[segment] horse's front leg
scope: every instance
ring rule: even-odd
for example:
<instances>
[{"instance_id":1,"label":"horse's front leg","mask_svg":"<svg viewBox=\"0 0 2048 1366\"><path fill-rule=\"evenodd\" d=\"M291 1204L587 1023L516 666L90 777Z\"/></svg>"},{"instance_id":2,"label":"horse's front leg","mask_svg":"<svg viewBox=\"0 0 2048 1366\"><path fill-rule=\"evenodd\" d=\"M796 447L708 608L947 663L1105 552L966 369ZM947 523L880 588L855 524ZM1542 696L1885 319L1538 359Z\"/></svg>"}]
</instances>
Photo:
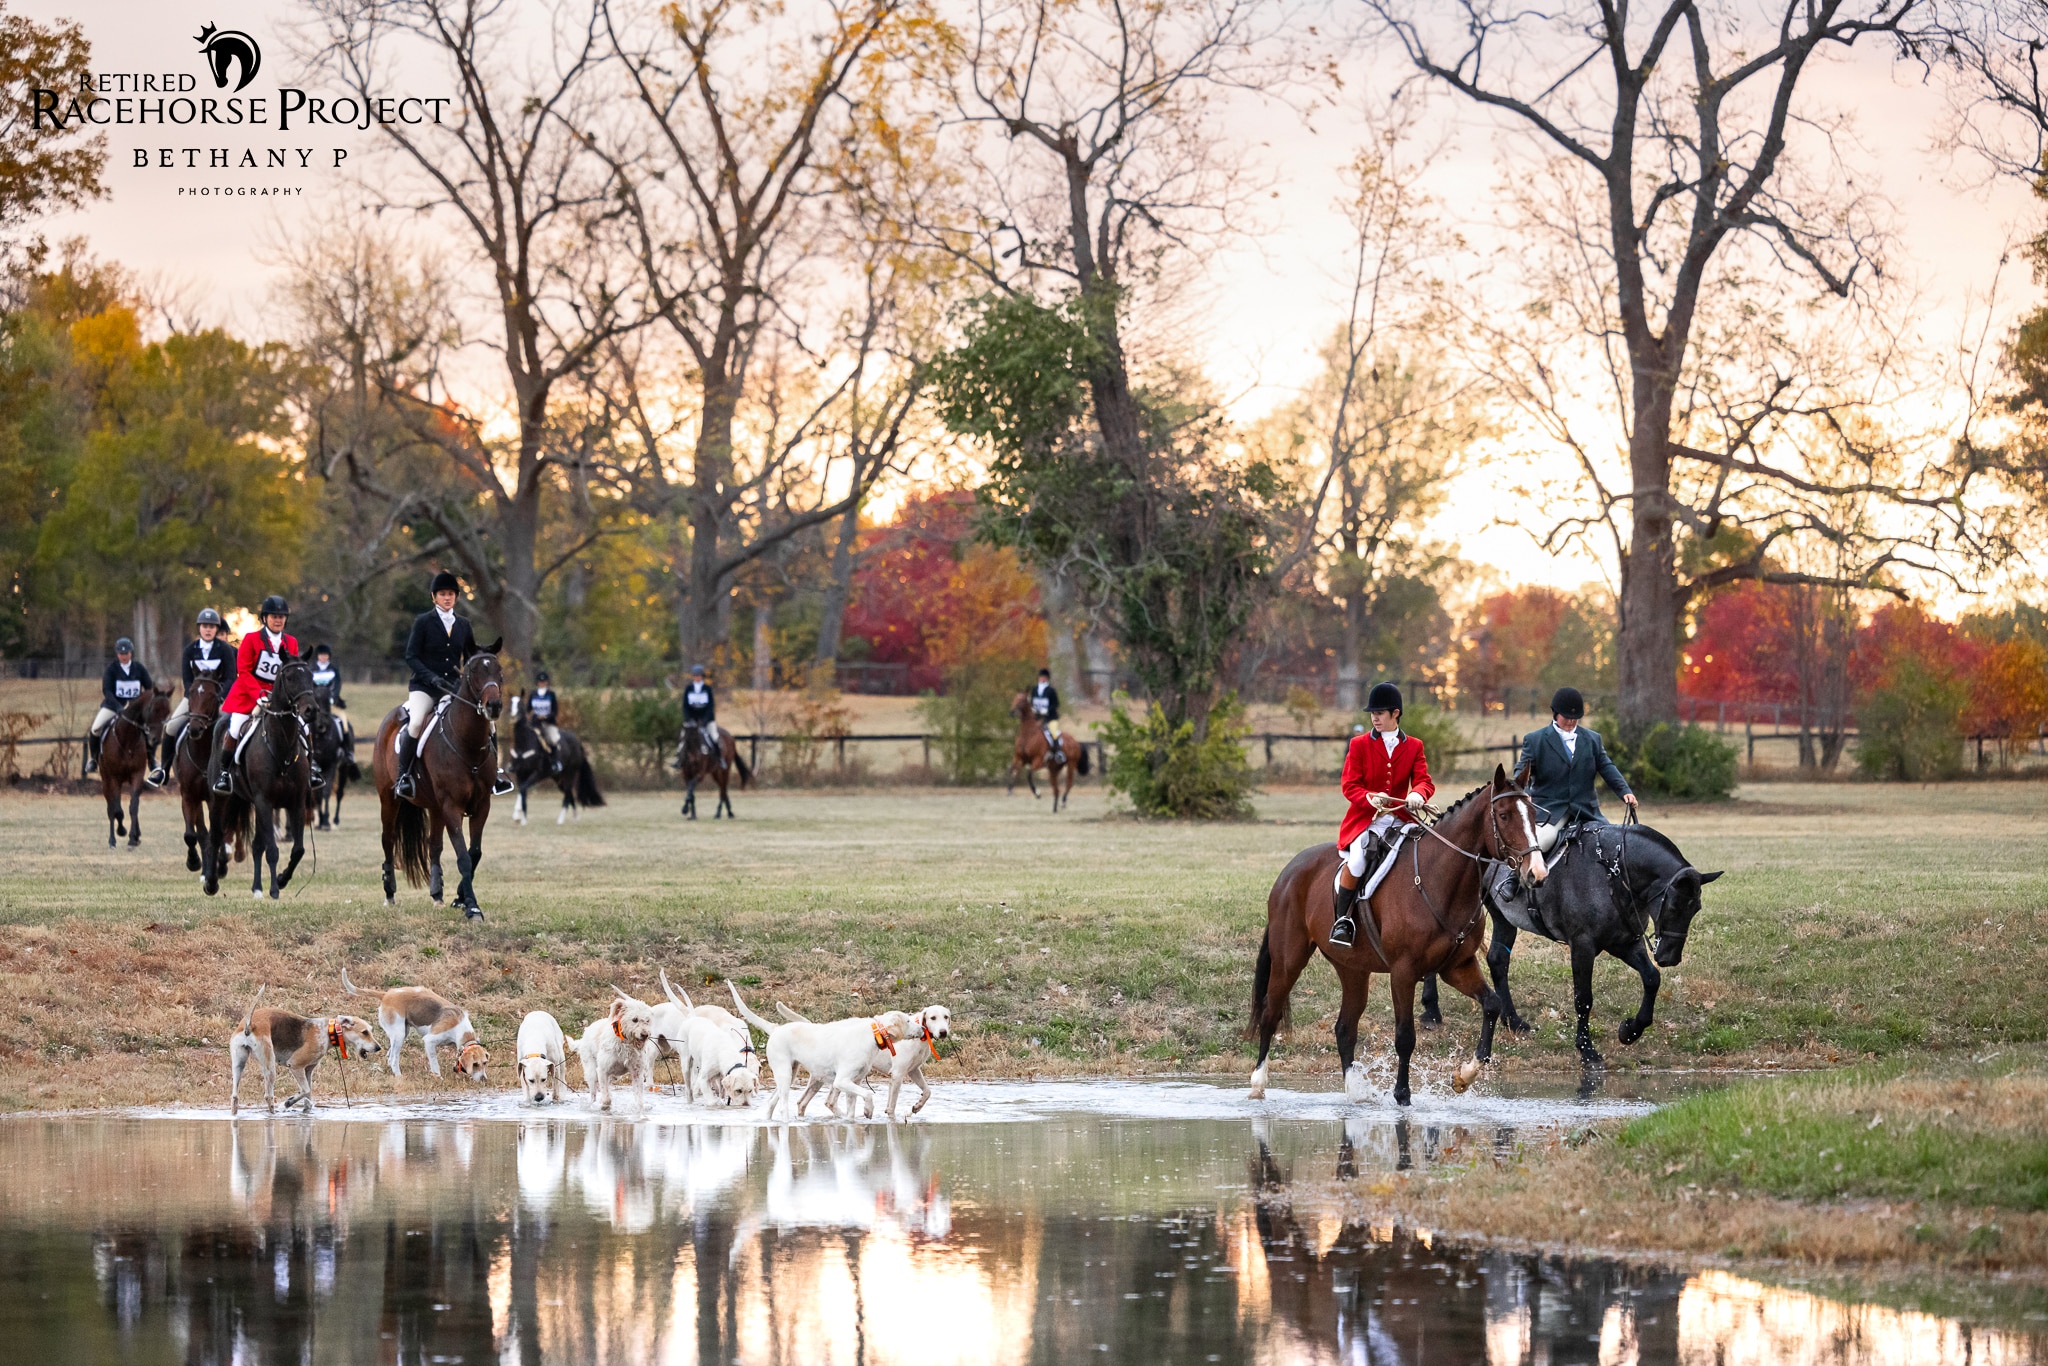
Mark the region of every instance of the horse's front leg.
<instances>
[{"instance_id":1,"label":"horse's front leg","mask_svg":"<svg viewBox=\"0 0 2048 1366\"><path fill-rule=\"evenodd\" d=\"M275 879L272 894L273 900L290 881L304 855L306 822L304 812L295 802L293 808L287 815L287 823L292 845L290 856L284 869Z\"/></svg>"},{"instance_id":2,"label":"horse's front leg","mask_svg":"<svg viewBox=\"0 0 2048 1366\"><path fill-rule=\"evenodd\" d=\"M1619 1041L1625 1045L1632 1045L1644 1036L1654 1021L1654 1006L1661 982L1661 974L1642 939L1632 939L1627 951L1615 955L1637 972L1642 982L1643 992L1638 1010L1632 1018L1623 1021L1619 1028Z\"/></svg>"},{"instance_id":3,"label":"horse's front leg","mask_svg":"<svg viewBox=\"0 0 2048 1366\"><path fill-rule=\"evenodd\" d=\"M463 909L466 918L480 918L482 913L476 902L474 890L474 872L481 855L479 822L472 817L467 839L464 833L462 813L456 812L447 822L447 831L456 858L459 878L455 899L456 904Z\"/></svg>"},{"instance_id":4,"label":"horse's front leg","mask_svg":"<svg viewBox=\"0 0 2048 1366\"><path fill-rule=\"evenodd\" d=\"M253 819L252 880L252 897L260 898L264 896L263 881L266 858L274 881L276 869L277 851L273 812L258 796L252 803Z\"/></svg>"},{"instance_id":5,"label":"horse's front leg","mask_svg":"<svg viewBox=\"0 0 2048 1366\"><path fill-rule=\"evenodd\" d=\"M1475 1000L1482 1010L1482 1026L1479 1040L1474 1056L1479 1064L1491 1061L1494 1033L1502 1012L1498 995L1487 986L1475 955L1460 964L1446 969L1442 975L1453 987Z\"/></svg>"},{"instance_id":6,"label":"horse's front leg","mask_svg":"<svg viewBox=\"0 0 2048 1366\"><path fill-rule=\"evenodd\" d=\"M1035 781L1036 766L1028 763L1024 770L1028 787L1035 800L1041 799L1042 795L1037 788Z\"/></svg>"},{"instance_id":7,"label":"horse's front leg","mask_svg":"<svg viewBox=\"0 0 2048 1366\"><path fill-rule=\"evenodd\" d=\"M197 846L201 843L200 837L195 833L194 813L188 809L184 813L184 839L187 849L187 872L196 872L201 870L201 864Z\"/></svg>"},{"instance_id":8,"label":"horse's front leg","mask_svg":"<svg viewBox=\"0 0 2048 1366\"><path fill-rule=\"evenodd\" d=\"M691 820L696 820L695 801L695 793L696 779L686 779L685 798L681 811L682 815Z\"/></svg>"},{"instance_id":9,"label":"horse's front leg","mask_svg":"<svg viewBox=\"0 0 2048 1366\"><path fill-rule=\"evenodd\" d=\"M132 849L140 844L140 826L139 817L140 803L143 789L140 779L131 794L129 804L129 824L128 845ZM145 757L145 764L151 761Z\"/></svg>"},{"instance_id":10,"label":"horse's front leg","mask_svg":"<svg viewBox=\"0 0 2048 1366\"><path fill-rule=\"evenodd\" d=\"M1369 1091L1361 1068L1354 1066L1358 1034L1358 1023L1368 1001L1370 972L1338 968L1342 993L1339 1013L1335 1027L1335 1036L1340 1058L1340 1072L1347 1098L1357 1104L1369 1099Z\"/></svg>"},{"instance_id":11,"label":"horse's front leg","mask_svg":"<svg viewBox=\"0 0 2048 1366\"><path fill-rule=\"evenodd\" d=\"M1590 1018L1593 1001L1593 973L1595 961L1600 951L1597 945L1582 940L1571 943L1571 959L1574 984L1574 1005L1576 1020L1575 1046L1583 1062L1589 1065L1601 1065L1605 1060L1593 1045L1590 1028Z\"/></svg>"},{"instance_id":12,"label":"horse's front leg","mask_svg":"<svg viewBox=\"0 0 2048 1366\"><path fill-rule=\"evenodd\" d=\"M1487 953L1487 965L1506 1025L1512 1033L1520 1036L1529 1034L1532 1027L1519 1014L1514 1003L1508 981L1511 957L1519 929L1489 907L1491 926L1491 943Z\"/></svg>"},{"instance_id":13,"label":"horse's front leg","mask_svg":"<svg viewBox=\"0 0 2048 1366\"><path fill-rule=\"evenodd\" d=\"M1398 1071L1393 1095L1397 1105L1406 1107L1411 1103L1410 1066L1416 1040L1416 1032L1414 1016L1416 977L1397 963L1391 981L1395 1020L1395 1042L1398 1060Z\"/></svg>"},{"instance_id":14,"label":"horse's front leg","mask_svg":"<svg viewBox=\"0 0 2048 1366\"><path fill-rule=\"evenodd\" d=\"M444 877L442 863L444 824L440 811L436 809L429 813L430 827L430 852L429 885L430 899L437 908L444 904Z\"/></svg>"},{"instance_id":15,"label":"horse's front leg","mask_svg":"<svg viewBox=\"0 0 2048 1366\"><path fill-rule=\"evenodd\" d=\"M1440 1007L1438 977L1434 972L1423 976L1421 983L1421 1000L1422 1012L1419 1022L1422 1028L1435 1028L1442 1025L1443 1019Z\"/></svg>"}]
</instances>

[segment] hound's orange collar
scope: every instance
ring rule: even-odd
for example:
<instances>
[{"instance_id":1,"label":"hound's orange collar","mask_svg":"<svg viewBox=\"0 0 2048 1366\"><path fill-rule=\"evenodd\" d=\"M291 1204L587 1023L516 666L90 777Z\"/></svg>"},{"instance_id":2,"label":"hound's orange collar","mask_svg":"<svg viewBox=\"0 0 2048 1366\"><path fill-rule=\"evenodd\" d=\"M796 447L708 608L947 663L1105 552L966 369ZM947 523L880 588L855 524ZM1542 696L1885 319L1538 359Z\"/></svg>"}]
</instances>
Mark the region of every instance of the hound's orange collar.
<instances>
[{"instance_id":1,"label":"hound's orange collar","mask_svg":"<svg viewBox=\"0 0 2048 1366\"><path fill-rule=\"evenodd\" d=\"M877 1021L871 1020L871 1029L875 1045L879 1049L885 1050L893 1056L895 1052L895 1042Z\"/></svg>"},{"instance_id":2,"label":"hound's orange collar","mask_svg":"<svg viewBox=\"0 0 2048 1366\"><path fill-rule=\"evenodd\" d=\"M926 1043L933 1061L938 1061L938 1056L932 1034L930 1032L928 1022L920 1021L920 1027L922 1039Z\"/></svg>"},{"instance_id":3,"label":"hound's orange collar","mask_svg":"<svg viewBox=\"0 0 2048 1366\"><path fill-rule=\"evenodd\" d=\"M328 1033L329 1045L338 1051L341 1060L347 1060L349 1056L347 1042L337 1022L330 1022Z\"/></svg>"},{"instance_id":4,"label":"hound's orange collar","mask_svg":"<svg viewBox=\"0 0 2048 1366\"><path fill-rule=\"evenodd\" d=\"M623 1033L618 1017L614 1016L612 1020L615 1036L622 1041L626 1041L626 1037Z\"/></svg>"}]
</instances>

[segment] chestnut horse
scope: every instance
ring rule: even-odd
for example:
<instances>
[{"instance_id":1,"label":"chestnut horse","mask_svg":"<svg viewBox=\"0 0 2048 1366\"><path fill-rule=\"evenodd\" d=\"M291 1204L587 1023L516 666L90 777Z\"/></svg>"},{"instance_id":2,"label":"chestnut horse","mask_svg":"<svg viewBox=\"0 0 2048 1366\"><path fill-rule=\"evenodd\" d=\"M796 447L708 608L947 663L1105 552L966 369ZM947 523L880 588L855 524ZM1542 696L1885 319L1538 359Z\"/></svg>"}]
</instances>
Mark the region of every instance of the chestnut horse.
<instances>
[{"instance_id":1,"label":"chestnut horse","mask_svg":"<svg viewBox=\"0 0 2048 1366\"><path fill-rule=\"evenodd\" d=\"M117 847L117 834L126 834L130 850L140 845L139 804L142 789L171 709L169 698L173 689L168 685L159 685L129 701L105 730L98 769L109 822L109 848ZM128 812L124 823L122 808L123 790L128 793Z\"/></svg>"},{"instance_id":2,"label":"chestnut horse","mask_svg":"<svg viewBox=\"0 0 2048 1366\"><path fill-rule=\"evenodd\" d=\"M696 819L696 786L705 776L716 780L719 795L714 807L714 819L720 818L721 813L737 817L729 796L729 781L732 773L737 772L743 789L750 783L751 770L739 754L735 738L721 726L715 747L699 722L685 721L679 738L676 765L685 783L685 799L680 812L687 819Z\"/></svg>"},{"instance_id":3,"label":"chestnut horse","mask_svg":"<svg viewBox=\"0 0 2048 1366\"><path fill-rule=\"evenodd\" d=\"M426 884L436 905L442 904L443 879L440 859L444 834L453 845L460 877L455 900L467 919L483 919L473 882L497 776L495 725L503 710L504 677L496 651L502 640L471 656L463 665L457 692L442 702L419 743L414 764L414 798L397 797L397 735L409 717L403 706L393 709L378 727L371 774L381 802L383 854L382 879L387 905L395 904L394 856L402 863L410 886Z\"/></svg>"},{"instance_id":4,"label":"chestnut horse","mask_svg":"<svg viewBox=\"0 0 2048 1366\"><path fill-rule=\"evenodd\" d=\"M171 771L178 787L183 815L188 871L197 872L202 868L200 850L208 845L208 814L210 807L207 777L225 688L219 680L200 677L187 691L189 710L187 723L178 738Z\"/></svg>"},{"instance_id":5,"label":"chestnut horse","mask_svg":"<svg viewBox=\"0 0 2048 1366\"><path fill-rule=\"evenodd\" d=\"M1361 934L1352 948L1332 944L1333 884L1340 852L1333 842L1303 850L1282 870L1268 897L1268 923L1255 968L1252 1026L1259 1039L1259 1061L1252 1077L1251 1097L1263 1097L1273 1036L1287 1017L1290 992L1318 948L1334 964L1343 995L1335 1030L1347 1096L1364 1100L1362 1077L1353 1077L1358 1025L1373 972L1391 976L1399 1066L1393 1099L1403 1107L1410 1103L1410 1060L1415 1045L1414 998L1416 983L1432 971L1481 1004L1483 1023L1474 1061L1459 1067L1457 1089L1463 1091L1489 1056L1501 1004L1477 967L1485 931L1480 886L1491 864L1508 862L1523 879L1539 883L1546 874L1535 832L1535 807L1530 795L1498 766L1490 782L1454 803L1434 825L1411 829L1397 848L1398 861L1367 903L1358 904Z\"/></svg>"},{"instance_id":6,"label":"chestnut horse","mask_svg":"<svg viewBox=\"0 0 2048 1366\"><path fill-rule=\"evenodd\" d=\"M1015 780L1021 770L1035 799L1041 796L1035 784L1035 770L1047 771L1054 802L1053 812L1057 812L1069 799L1076 775L1087 776L1090 770L1087 744L1075 737L1063 737L1061 746L1055 750L1047 737L1044 725L1034 714L1026 694L1018 693L1013 701L1011 714L1020 720L1005 792L1013 793Z\"/></svg>"}]
</instances>

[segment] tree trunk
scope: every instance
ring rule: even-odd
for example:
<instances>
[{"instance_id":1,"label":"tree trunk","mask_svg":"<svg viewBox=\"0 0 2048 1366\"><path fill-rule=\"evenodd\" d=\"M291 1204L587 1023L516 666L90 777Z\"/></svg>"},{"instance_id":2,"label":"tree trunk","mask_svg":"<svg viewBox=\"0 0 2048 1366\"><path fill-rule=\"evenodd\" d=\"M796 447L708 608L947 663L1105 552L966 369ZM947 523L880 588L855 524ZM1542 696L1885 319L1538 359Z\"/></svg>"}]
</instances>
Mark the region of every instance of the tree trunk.
<instances>
[{"instance_id":1,"label":"tree trunk","mask_svg":"<svg viewBox=\"0 0 2048 1366\"><path fill-rule=\"evenodd\" d=\"M1064 577L1055 571L1043 570L1038 575L1041 599L1048 632L1048 662L1054 685L1063 696L1079 700L1087 695L1082 683L1076 642L1072 589Z\"/></svg>"},{"instance_id":2,"label":"tree trunk","mask_svg":"<svg viewBox=\"0 0 2048 1366\"><path fill-rule=\"evenodd\" d=\"M1361 657L1365 608L1362 591L1354 591L1345 600L1337 670L1335 706L1340 713L1355 713L1361 708Z\"/></svg>"},{"instance_id":3,"label":"tree trunk","mask_svg":"<svg viewBox=\"0 0 2048 1366\"><path fill-rule=\"evenodd\" d=\"M738 400L737 386L728 378L716 379L706 374L704 414L694 458L693 491L690 507L691 543L689 557L688 612L683 622L683 651L691 661L713 665L728 636L728 587L719 573L719 550L726 513L724 490L729 486L733 457L733 428Z\"/></svg>"},{"instance_id":4,"label":"tree trunk","mask_svg":"<svg viewBox=\"0 0 2048 1366\"><path fill-rule=\"evenodd\" d=\"M1106 702L1115 687L1115 662L1108 638L1098 629L1091 629L1083 635L1081 646L1087 672L1083 687L1084 694L1099 702Z\"/></svg>"},{"instance_id":5,"label":"tree trunk","mask_svg":"<svg viewBox=\"0 0 2048 1366\"><path fill-rule=\"evenodd\" d=\"M834 673L842 640L844 615L850 600L850 588L856 559L854 551L859 529L859 508L856 503L843 514L833 553L829 580L822 607L818 640L814 658L817 672L822 676Z\"/></svg>"},{"instance_id":6,"label":"tree trunk","mask_svg":"<svg viewBox=\"0 0 2048 1366\"><path fill-rule=\"evenodd\" d=\"M757 692L768 692L773 686L772 627L772 610L768 604L755 604L753 620L752 671L752 687Z\"/></svg>"},{"instance_id":7,"label":"tree trunk","mask_svg":"<svg viewBox=\"0 0 2048 1366\"><path fill-rule=\"evenodd\" d=\"M1655 724L1677 719L1677 677L1680 642L1675 547L1670 510L1668 436L1671 400L1668 387L1638 407L1630 444L1633 491L1631 538L1623 565L1618 646L1618 720L1622 740L1632 744Z\"/></svg>"},{"instance_id":8,"label":"tree trunk","mask_svg":"<svg viewBox=\"0 0 2048 1366\"><path fill-rule=\"evenodd\" d=\"M152 595L147 595L135 601L132 617L132 632L136 657L159 683L166 680L169 656L165 652L162 631L162 614L160 600Z\"/></svg>"}]
</instances>

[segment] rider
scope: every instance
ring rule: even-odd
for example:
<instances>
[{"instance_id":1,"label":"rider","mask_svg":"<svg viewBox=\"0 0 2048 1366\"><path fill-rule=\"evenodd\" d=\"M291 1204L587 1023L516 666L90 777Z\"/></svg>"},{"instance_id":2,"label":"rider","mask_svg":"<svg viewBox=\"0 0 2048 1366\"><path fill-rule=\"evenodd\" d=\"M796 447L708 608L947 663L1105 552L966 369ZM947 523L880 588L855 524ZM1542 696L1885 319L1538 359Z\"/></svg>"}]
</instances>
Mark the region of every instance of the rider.
<instances>
[{"instance_id":1,"label":"rider","mask_svg":"<svg viewBox=\"0 0 2048 1366\"><path fill-rule=\"evenodd\" d=\"M534 689L525 702L538 742L551 763L554 772L559 774L561 770L558 748L560 743L560 730L558 725L559 697L552 689L550 675L544 668L536 672Z\"/></svg>"},{"instance_id":2,"label":"rider","mask_svg":"<svg viewBox=\"0 0 2048 1366\"><path fill-rule=\"evenodd\" d=\"M115 644L115 658L109 662L103 673L102 702L89 728L82 776L89 776L97 769L104 732L126 706L154 686L146 666L135 660L133 643L128 637L120 637ZM161 769L151 771L148 780L155 786L163 781Z\"/></svg>"},{"instance_id":3,"label":"rider","mask_svg":"<svg viewBox=\"0 0 2048 1366\"><path fill-rule=\"evenodd\" d=\"M683 696L684 721L686 725L693 722L699 725L707 743L713 753L719 751L721 735L715 719L715 698L711 687L706 680L705 665L692 665L690 681Z\"/></svg>"},{"instance_id":4,"label":"rider","mask_svg":"<svg viewBox=\"0 0 2048 1366\"><path fill-rule=\"evenodd\" d=\"M1338 844L1343 853L1336 881L1332 943L1347 947L1355 942L1354 908L1360 900L1369 898L1399 850L1393 834L1403 823L1416 823L1420 809L1436 790L1428 772L1423 741L1400 731L1399 722L1404 703L1397 685L1383 681L1371 689L1367 703L1373 730L1350 740L1342 775L1342 790L1350 805L1339 832ZM1393 846L1370 881L1361 889L1360 882L1375 844L1382 842ZM1406 799L1404 808L1382 813L1371 803L1372 796Z\"/></svg>"},{"instance_id":5,"label":"rider","mask_svg":"<svg viewBox=\"0 0 2048 1366\"><path fill-rule=\"evenodd\" d=\"M299 657L300 647L295 637L285 633L290 610L283 596L273 595L264 598L258 609L261 628L242 636L238 651L235 680L220 708L229 725L228 745L216 744L211 755L212 791L222 794L232 793L233 776L230 761L255 709L273 688L286 660ZM313 787L324 786L325 778L309 754L309 764Z\"/></svg>"},{"instance_id":6,"label":"rider","mask_svg":"<svg viewBox=\"0 0 2048 1366\"><path fill-rule=\"evenodd\" d=\"M1051 680L1050 669L1042 668L1038 671L1037 680L1028 695L1029 705L1043 727L1048 744L1054 750L1064 754L1060 726L1060 702L1059 695Z\"/></svg>"},{"instance_id":7,"label":"rider","mask_svg":"<svg viewBox=\"0 0 2048 1366\"><path fill-rule=\"evenodd\" d=\"M166 724L161 750L161 768L166 771L173 766L178 742L190 719L190 697L193 686L203 678L221 685L223 697L236 678L235 656L228 643L218 638L224 624L221 615L209 606L197 615L197 639L187 643L182 656L183 696Z\"/></svg>"},{"instance_id":8,"label":"rider","mask_svg":"<svg viewBox=\"0 0 2048 1366\"><path fill-rule=\"evenodd\" d=\"M460 689L460 672L470 657L478 651L469 620L454 612L461 586L454 573L442 569L430 582L434 607L416 617L409 635L404 658L413 670L404 706L409 720L399 739L399 772L393 789L400 798L414 797L413 769L420 737L440 698L452 696Z\"/></svg>"},{"instance_id":9,"label":"rider","mask_svg":"<svg viewBox=\"0 0 2048 1366\"><path fill-rule=\"evenodd\" d=\"M1560 687L1551 700L1552 724L1526 734L1517 770L1529 772L1528 787L1544 823L1537 826L1539 846L1547 855L1563 826L1584 821L1605 822L1595 790L1595 776L1602 777L1627 806L1634 809L1638 801L1622 773L1606 752L1600 734L1581 724L1585 709L1583 696L1573 687Z\"/></svg>"}]
</instances>

